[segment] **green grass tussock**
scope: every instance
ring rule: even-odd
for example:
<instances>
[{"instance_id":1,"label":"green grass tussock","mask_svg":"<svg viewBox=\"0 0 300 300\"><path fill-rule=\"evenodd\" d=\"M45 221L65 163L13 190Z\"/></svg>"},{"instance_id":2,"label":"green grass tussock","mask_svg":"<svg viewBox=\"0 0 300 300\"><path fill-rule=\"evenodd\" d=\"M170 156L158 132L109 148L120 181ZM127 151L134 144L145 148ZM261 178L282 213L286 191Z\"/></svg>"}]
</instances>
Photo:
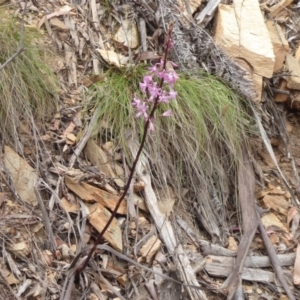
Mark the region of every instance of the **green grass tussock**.
<instances>
[{"instance_id":1,"label":"green grass tussock","mask_svg":"<svg viewBox=\"0 0 300 300\"><path fill-rule=\"evenodd\" d=\"M189 188L192 203L208 218L203 220L206 230L223 241L226 234L226 210L228 199L235 203L235 195L231 193L236 172L236 168L242 145L247 138L251 121L245 110L242 100L229 88L215 77L204 74L197 76L191 76L179 73L180 79L176 82L175 89L178 93L176 101L171 101L169 105L160 105L156 113L155 126L157 131L148 135L145 149L149 156L156 186L172 185L179 196L182 186ZM105 80L94 85L91 91L91 96L88 104L99 111L99 123L96 128L103 142L110 140L118 141L118 145L127 152L126 130L131 129L141 138L143 130L143 120L133 118L136 112L131 104L134 94L139 92L139 83L146 72L142 65L135 68L109 71ZM161 117L159 116L171 106L173 113L173 117Z\"/></svg>"},{"instance_id":2,"label":"green grass tussock","mask_svg":"<svg viewBox=\"0 0 300 300\"><path fill-rule=\"evenodd\" d=\"M44 45L40 42L41 38L41 34L35 28L25 28L23 42L25 51L20 54L3 69L0 72L0 117L1 127L0 132L3 137L7 137L11 139L16 137L17 129L21 120L32 120L34 119L43 123L46 117L50 115L56 106L53 95L58 91L58 86L55 75L47 65L50 56L50 52L46 50ZM21 26L15 18L0 10L0 65L6 62L18 49L21 36Z\"/></svg>"},{"instance_id":3,"label":"green grass tussock","mask_svg":"<svg viewBox=\"0 0 300 300\"><path fill-rule=\"evenodd\" d=\"M185 135L187 138L193 136L199 149L205 152L205 148L209 145L212 138L224 143L231 149L232 153L237 152L242 138L245 134L245 130L249 125L249 118L245 112L240 98L224 84L212 76L206 75L199 77L181 74L175 88L178 93L176 101L171 101L169 106L163 104L159 106L156 115L156 129L160 131L166 132L170 135ZM93 85L90 95L92 95L88 106L95 106L99 113L99 119L110 126L101 128L105 131L100 134L107 140L117 137L121 142L121 146L126 148L126 139L122 139L122 134L126 128L136 129L140 135L143 129L143 122L139 119L133 118L136 112L131 103L135 93L139 94L139 83L146 72L143 66L126 69L113 69L108 72L105 80ZM174 116L171 118L162 118L158 116L171 106Z\"/></svg>"}]
</instances>

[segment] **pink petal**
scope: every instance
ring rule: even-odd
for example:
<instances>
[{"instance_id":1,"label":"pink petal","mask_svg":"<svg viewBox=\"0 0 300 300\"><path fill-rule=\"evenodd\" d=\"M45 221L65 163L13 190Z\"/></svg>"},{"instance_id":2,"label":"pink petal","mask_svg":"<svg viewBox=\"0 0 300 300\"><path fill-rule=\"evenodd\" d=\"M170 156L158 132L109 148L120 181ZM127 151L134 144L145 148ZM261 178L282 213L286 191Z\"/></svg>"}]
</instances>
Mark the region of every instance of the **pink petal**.
<instances>
[{"instance_id":1,"label":"pink petal","mask_svg":"<svg viewBox=\"0 0 300 300\"><path fill-rule=\"evenodd\" d=\"M139 84L140 88L143 93L146 93L146 90L148 86L149 85L143 82L140 82Z\"/></svg>"},{"instance_id":2,"label":"pink petal","mask_svg":"<svg viewBox=\"0 0 300 300\"><path fill-rule=\"evenodd\" d=\"M161 116L166 117L172 116L173 114L171 109L167 111L162 114Z\"/></svg>"},{"instance_id":3,"label":"pink petal","mask_svg":"<svg viewBox=\"0 0 300 300\"><path fill-rule=\"evenodd\" d=\"M157 71L157 67L155 64L153 67L152 65L149 69L150 72L155 73Z\"/></svg>"},{"instance_id":4,"label":"pink petal","mask_svg":"<svg viewBox=\"0 0 300 300\"><path fill-rule=\"evenodd\" d=\"M173 62L172 62L171 61L172 66L176 68L179 66L175 63Z\"/></svg>"},{"instance_id":5,"label":"pink petal","mask_svg":"<svg viewBox=\"0 0 300 300\"><path fill-rule=\"evenodd\" d=\"M169 93L170 100L171 99L175 99L177 95L177 92L173 90L172 89Z\"/></svg>"},{"instance_id":6,"label":"pink petal","mask_svg":"<svg viewBox=\"0 0 300 300\"><path fill-rule=\"evenodd\" d=\"M152 82L152 76L146 75L145 77L144 75L143 82L146 84L150 84L148 83Z\"/></svg>"},{"instance_id":7,"label":"pink petal","mask_svg":"<svg viewBox=\"0 0 300 300\"><path fill-rule=\"evenodd\" d=\"M150 119L149 122L149 130L153 132L155 131L155 128L153 123Z\"/></svg>"}]
</instances>

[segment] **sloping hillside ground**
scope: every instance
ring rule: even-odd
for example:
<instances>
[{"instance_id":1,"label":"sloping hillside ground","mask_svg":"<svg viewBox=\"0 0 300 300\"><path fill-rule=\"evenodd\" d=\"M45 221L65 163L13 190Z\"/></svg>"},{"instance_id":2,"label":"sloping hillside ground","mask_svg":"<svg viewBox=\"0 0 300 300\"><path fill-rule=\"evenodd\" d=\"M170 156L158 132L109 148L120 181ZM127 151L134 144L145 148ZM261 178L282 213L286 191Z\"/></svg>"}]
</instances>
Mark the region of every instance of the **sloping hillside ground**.
<instances>
[{"instance_id":1,"label":"sloping hillside ground","mask_svg":"<svg viewBox=\"0 0 300 300\"><path fill-rule=\"evenodd\" d=\"M299 164L300 52L299 1L249 1L145 1L0 1L0 133L1 139L0 244L2 255L0 259L0 299L234 299L300 299L299 195L300 191ZM144 122L135 117L136 112L131 103L135 94L141 96L139 85L149 66L159 62L164 53L164 41L170 26L174 26L173 33L174 45L168 58L179 66L169 68L180 76L174 87L178 98L157 110L154 132L149 134L130 188L87 267L79 272L92 246L109 218L125 188L142 137ZM171 107L172 117L158 117Z\"/></svg>"}]
</instances>

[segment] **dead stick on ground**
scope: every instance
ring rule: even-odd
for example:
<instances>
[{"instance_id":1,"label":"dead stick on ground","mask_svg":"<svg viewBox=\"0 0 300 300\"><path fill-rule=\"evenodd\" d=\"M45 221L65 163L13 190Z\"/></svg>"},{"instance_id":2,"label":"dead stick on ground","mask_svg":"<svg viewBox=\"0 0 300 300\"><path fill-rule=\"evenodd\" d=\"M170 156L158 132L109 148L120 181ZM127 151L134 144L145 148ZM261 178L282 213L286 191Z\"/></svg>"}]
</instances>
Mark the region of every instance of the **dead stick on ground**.
<instances>
[{"instance_id":1,"label":"dead stick on ground","mask_svg":"<svg viewBox=\"0 0 300 300\"><path fill-rule=\"evenodd\" d=\"M287 282L278 258L274 248L270 240L262 223L258 210L257 211L257 216L259 221L259 225L258 226L261 236L263 240L270 259L273 267L278 279L282 285L286 293L290 300L296 300Z\"/></svg>"},{"instance_id":2,"label":"dead stick on ground","mask_svg":"<svg viewBox=\"0 0 300 300\"><path fill-rule=\"evenodd\" d=\"M73 166L76 160L79 156L83 150L91 136L96 125L98 121L99 115L99 111L97 110L95 110L88 126L84 128L83 136L80 141L79 141L73 154L70 159L69 164L69 168L70 170Z\"/></svg>"},{"instance_id":3,"label":"dead stick on ground","mask_svg":"<svg viewBox=\"0 0 300 300\"><path fill-rule=\"evenodd\" d=\"M250 163L246 145L244 145L239 165L238 174L238 180L239 198L241 206L243 224L243 236L238 249L236 262L232 272L230 276L226 280L223 284L221 288L228 288L228 299L232 299L235 295L241 283L241 276L245 261L258 224L255 207L255 178L252 164Z\"/></svg>"}]
</instances>

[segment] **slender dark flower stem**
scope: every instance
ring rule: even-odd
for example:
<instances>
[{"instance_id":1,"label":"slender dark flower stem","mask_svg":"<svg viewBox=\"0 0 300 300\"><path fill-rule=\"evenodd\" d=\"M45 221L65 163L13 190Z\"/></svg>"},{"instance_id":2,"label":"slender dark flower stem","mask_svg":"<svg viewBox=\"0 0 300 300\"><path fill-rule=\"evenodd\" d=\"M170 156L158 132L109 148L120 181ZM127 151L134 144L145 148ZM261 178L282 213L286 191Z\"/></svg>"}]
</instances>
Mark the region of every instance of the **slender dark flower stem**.
<instances>
[{"instance_id":1,"label":"slender dark flower stem","mask_svg":"<svg viewBox=\"0 0 300 300\"><path fill-rule=\"evenodd\" d=\"M145 123L142 139L141 143L130 171L129 177L125 186L124 191L119 200L107 223L97 237L95 242L82 266L76 270L77 275L81 273L87 266L92 256L106 231L115 217L119 208L129 189L135 170L137 164L140 156L144 147L150 123L153 118L158 105L159 95L154 99L154 103L151 111ZM166 68L167 57L170 49L172 32L173 28L173 23L169 23L169 28L167 33L165 49L163 66L163 70L167 69ZM160 88L162 88L164 81L162 77L160 83Z\"/></svg>"}]
</instances>

